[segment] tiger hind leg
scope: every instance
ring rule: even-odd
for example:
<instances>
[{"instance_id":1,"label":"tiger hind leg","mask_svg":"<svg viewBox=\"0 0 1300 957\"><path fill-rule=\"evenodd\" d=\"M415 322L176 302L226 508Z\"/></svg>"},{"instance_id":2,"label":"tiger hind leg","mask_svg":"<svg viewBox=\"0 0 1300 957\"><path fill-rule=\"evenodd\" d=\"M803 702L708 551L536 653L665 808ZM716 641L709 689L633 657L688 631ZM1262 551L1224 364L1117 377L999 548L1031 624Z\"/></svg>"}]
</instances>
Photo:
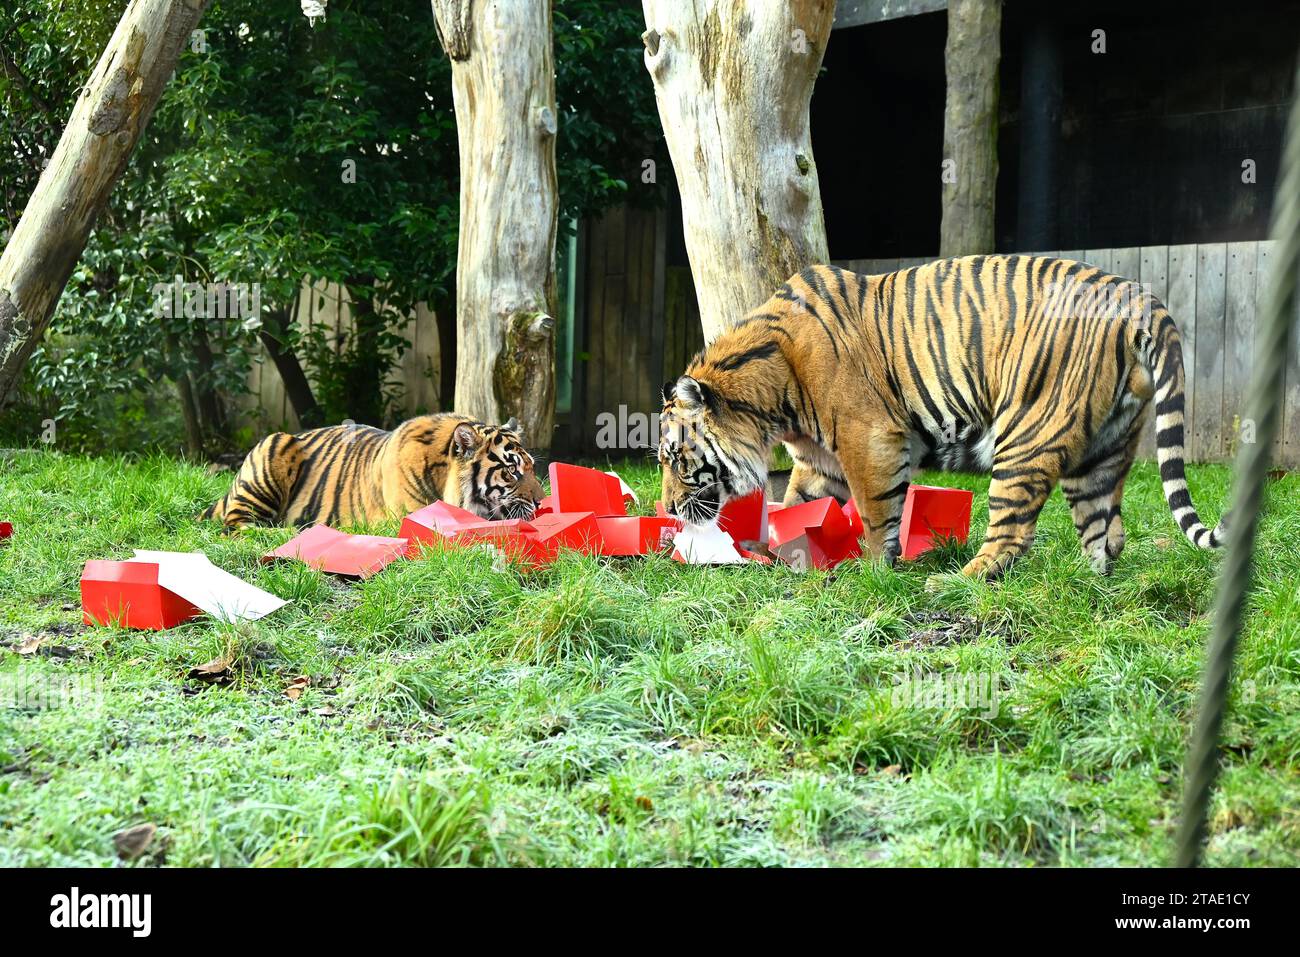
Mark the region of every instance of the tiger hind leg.
<instances>
[{"instance_id":1,"label":"tiger hind leg","mask_svg":"<svg viewBox=\"0 0 1300 957\"><path fill-rule=\"evenodd\" d=\"M1121 503L1124 486L1135 457L1145 421L1143 414L1134 424L1129 435L1119 446L1099 459L1094 457L1082 468L1061 479L1061 488L1070 506L1084 557L1100 575L1109 575L1126 542L1121 513Z\"/></svg>"},{"instance_id":2,"label":"tiger hind leg","mask_svg":"<svg viewBox=\"0 0 1300 957\"><path fill-rule=\"evenodd\" d=\"M203 518L219 519L228 530L236 530L245 526L275 524L280 520L301 474L305 458L300 439L288 433L275 433L262 440L246 456L228 493L203 514Z\"/></svg>"}]
</instances>

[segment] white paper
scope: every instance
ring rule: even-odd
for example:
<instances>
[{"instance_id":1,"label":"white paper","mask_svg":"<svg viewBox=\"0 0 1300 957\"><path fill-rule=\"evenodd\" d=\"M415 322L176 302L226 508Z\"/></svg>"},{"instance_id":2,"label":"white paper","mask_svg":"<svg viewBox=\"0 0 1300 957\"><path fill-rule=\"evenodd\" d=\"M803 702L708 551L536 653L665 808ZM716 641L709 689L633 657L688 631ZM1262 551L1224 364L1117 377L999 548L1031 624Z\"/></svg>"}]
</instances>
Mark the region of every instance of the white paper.
<instances>
[{"instance_id":1,"label":"white paper","mask_svg":"<svg viewBox=\"0 0 1300 957\"><path fill-rule=\"evenodd\" d=\"M187 553L136 549L133 560L155 563L159 566L158 584L188 601L213 617L226 622L258 620L285 605L287 601L260 589L214 566L203 552Z\"/></svg>"},{"instance_id":2,"label":"white paper","mask_svg":"<svg viewBox=\"0 0 1300 957\"><path fill-rule=\"evenodd\" d=\"M707 526L686 526L674 536L674 555L689 564L742 564L751 561L739 553L731 536L714 524Z\"/></svg>"},{"instance_id":3,"label":"white paper","mask_svg":"<svg viewBox=\"0 0 1300 957\"><path fill-rule=\"evenodd\" d=\"M622 495L631 497L634 503L639 504L639 500L635 493L627 483L615 471L608 471L603 474L614 477L619 481Z\"/></svg>"}]
</instances>

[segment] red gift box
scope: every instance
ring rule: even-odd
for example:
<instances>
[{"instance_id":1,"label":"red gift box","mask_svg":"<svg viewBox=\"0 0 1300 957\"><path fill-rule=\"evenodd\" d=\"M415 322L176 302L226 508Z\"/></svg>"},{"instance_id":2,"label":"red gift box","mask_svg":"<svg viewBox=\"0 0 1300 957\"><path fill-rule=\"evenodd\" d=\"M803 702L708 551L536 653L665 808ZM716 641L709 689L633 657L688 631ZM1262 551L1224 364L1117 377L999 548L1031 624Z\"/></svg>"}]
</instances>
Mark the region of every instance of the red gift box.
<instances>
[{"instance_id":1,"label":"red gift box","mask_svg":"<svg viewBox=\"0 0 1300 957\"><path fill-rule=\"evenodd\" d=\"M544 545L569 548L577 550L599 553L601 541L600 529L595 514L591 512L565 513L548 512L535 516L531 524L535 527L535 538Z\"/></svg>"},{"instance_id":2,"label":"red gift box","mask_svg":"<svg viewBox=\"0 0 1300 957\"><path fill-rule=\"evenodd\" d=\"M744 542L757 542L766 543L769 538L769 522L764 490L760 489L746 496L729 500L723 506L719 513L718 524L721 529L729 534L737 544Z\"/></svg>"},{"instance_id":3,"label":"red gift box","mask_svg":"<svg viewBox=\"0 0 1300 957\"><path fill-rule=\"evenodd\" d=\"M547 514L543 532L531 522L516 519L506 520L486 520L471 512L440 501L409 514L403 521L399 534L410 540L410 554L414 555L421 544L440 542L461 546L489 544L530 568L538 568L554 559L561 539L570 526L559 516Z\"/></svg>"},{"instance_id":4,"label":"red gift box","mask_svg":"<svg viewBox=\"0 0 1300 957\"><path fill-rule=\"evenodd\" d=\"M769 509L769 533L771 550L784 561L799 569L811 567L828 570L843 561L861 554L859 538L862 526L856 508L841 507L833 497L827 497L786 508Z\"/></svg>"},{"instance_id":5,"label":"red gift box","mask_svg":"<svg viewBox=\"0 0 1300 957\"><path fill-rule=\"evenodd\" d=\"M437 501L411 513L404 518L398 536L414 543L420 542L427 543L448 539L464 526L482 523L484 519L474 513L441 501Z\"/></svg>"},{"instance_id":6,"label":"red gift box","mask_svg":"<svg viewBox=\"0 0 1300 957\"><path fill-rule=\"evenodd\" d=\"M128 628L160 630L170 628L203 614L203 610L159 584L160 565L148 562L91 560L84 565L80 586L84 624L119 624Z\"/></svg>"},{"instance_id":7,"label":"red gift box","mask_svg":"<svg viewBox=\"0 0 1300 957\"><path fill-rule=\"evenodd\" d=\"M577 512L591 512L598 516L626 515L625 501L621 482L618 476L579 466L556 462L552 462L549 467L551 492L547 499L547 505L554 513Z\"/></svg>"},{"instance_id":8,"label":"red gift box","mask_svg":"<svg viewBox=\"0 0 1300 957\"><path fill-rule=\"evenodd\" d=\"M627 556L648 554L660 551L663 546L664 529L675 529L679 526L673 519L661 517L612 515L614 516L595 516L600 535L600 554L607 556Z\"/></svg>"},{"instance_id":9,"label":"red gift box","mask_svg":"<svg viewBox=\"0 0 1300 957\"><path fill-rule=\"evenodd\" d=\"M204 613L225 621L254 621L283 606L286 602L212 565L204 554L136 550L133 559L125 561L88 560L82 571L81 588L84 624L105 624L119 622L127 627L155 630L169 628Z\"/></svg>"},{"instance_id":10,"label":"red gift box","mask_svg":"<svg viewBox=\"0 0 1300 957\"><path fill-rule=\"evenodd\" d=\"M558 547L553 543L544 544L537 539L535 527L531 523L520 520L499 520L495 521L482 521L460 527L450 539L457 545L470 545L478 543L488 543L504 552L512 558L532 568L541 567L554 559Z\"/></svg>"},{"instance_id":11,"label":"red gift box","mask_svg":"<svg viewBox=\"0 0 1300 957\"><path fill-rule=\"evenodd\" d=\"M276 549L262 556L263 562L278 559L297 559L322 571L346 576L366 578L374 574L392 562L407 555L410 543L406 538L348 534L325 525L317 525L303 531Z\"/></svg>"},{"instance_id":12,"label":"red gift box","mask_svg":"<svg viewBox=\"0 0 1300 957\"><path fill-rule=\"evenodd\" d=\"M903 559L913 559L934 547L941 540L950 538L962 543L968 540L973 495L971 491L918 485L910 485L905 499L900 530L900 554Z\"/></svg>"}]
</instances>

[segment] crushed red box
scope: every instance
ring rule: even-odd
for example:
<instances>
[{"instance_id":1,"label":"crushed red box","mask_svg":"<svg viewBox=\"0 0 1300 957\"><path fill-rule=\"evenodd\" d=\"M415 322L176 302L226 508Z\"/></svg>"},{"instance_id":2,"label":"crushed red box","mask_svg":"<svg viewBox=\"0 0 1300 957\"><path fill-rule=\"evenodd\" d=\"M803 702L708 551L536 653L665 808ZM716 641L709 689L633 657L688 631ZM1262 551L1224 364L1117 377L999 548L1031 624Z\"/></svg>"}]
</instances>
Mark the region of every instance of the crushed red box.
<instances>
[{"instance_id":1,"label":"crushed red box","mask_svg":"<svg viewBox=\"0 0 1300 957\"><path fill-rule=\"evenodd\" d=\"M296 559L325 572L347 576L365 578L374 574L392 562L407 555L410 543L407 538L349 534L324 525L317 525L304 530L276 549L262 556L263 562L278 559Z\"/></svg>"},{"instance_id":2,"label":"crushed red box","mask_svg":"<svg viewBox=\"0 0 1300 957\"><path fill-rule=\"evenodd\" d=\"M811 567L828 570L843 561L861 554L859 538L862 526L856 508L841 507L832 496L784 508L769 508L769 543L772 551L784 561L799 569Z\"/></svg>"},{"instance_id":3,"label":"crushed red box","mask_svg":"<svg viewBox=\"0 0 1300 957\"><path fill-rule=\"evenodd\" d=\"M551 490L547 504L554 513L579 512L591 512L598 516L626 515L626 508L623 484L617 475L566 463L552 462L549 467Z\"/></svg>"},{"instance_id":4,"label":"crushed red box","mask_svg":"<svg viewBox=\"0 0 1300 957\"><path fill-rule=\"evenodd\" d=\"M441 501L437 501L409 514L404 518L398 536L414 543L426 543L450 538L460 529L468 525L479 524L485 520L476 514Z\"/></svg>"},{"instance_id":5,"label":"crushed red box","mask_svg":"<svg viewBox=\"0 0 1300 957\"><path fill-rule=\"evenodd\" d=\"M628 556L649 554L660 551L664 546L664 532L669 529L676 531L678 525L673 519L656 516L635 516L614 515L610 516L595 516L600 535L600 554L607 556Z\"/></svg>"}]
</instances>

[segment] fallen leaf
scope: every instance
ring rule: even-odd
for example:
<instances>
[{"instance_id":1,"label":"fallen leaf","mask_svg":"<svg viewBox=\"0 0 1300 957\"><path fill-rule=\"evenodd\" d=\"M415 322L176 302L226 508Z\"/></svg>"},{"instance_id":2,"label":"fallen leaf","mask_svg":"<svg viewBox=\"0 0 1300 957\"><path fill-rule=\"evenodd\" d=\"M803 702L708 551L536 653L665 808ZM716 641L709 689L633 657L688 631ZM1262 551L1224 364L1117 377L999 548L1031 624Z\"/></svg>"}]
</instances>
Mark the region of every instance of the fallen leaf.
<instances>
[{"instance_id":1,"label":"fallen leaf","mask_svg":"<svg viewBox=\"0 0 1300 957\"><path fill-rule=\"evenodd\" d=\"M291 700L297 700L302 694L311 684L311 680L309 676L299 676L290 681L283 694Z\"/></svg>"},{"instance_id":2,"label":"fallen leaf","mask_svg":"<svg viewBox=\"0 0 1300 957\"><path fill-rule=\"evenodd\" d=\"M901 766L897 764L891 764L881 769L881 774L889 776L896 776L900 774L901 770Z\"/></svg>"},{"instance_id":3,"label":"fallen leaf","mask_svg":"<svg viewBox=\"0 0 1300 957\"><path fill-rule=\"evenodd\" d=\"M37 653L43 640L40 636L33 636L24 640L15 650L20 655L33 655Z\"/></svg>"},{"instance_id":4,"label":"fallen leaf","mask_svg":"<svg viewBox=\"0 0 1300 957\"><path fill-rule=\"evenodd\" d=\"M186 677L214 684L229 684L232 678L229 668L229 662L223 658L217 658L191 669Z\"/></svg>"},{"instance_id":5,"label":"fallen leaf","mask_svg":"<svg viewBox=\"0 0 1300 957\"><path fill-rule=\"evenodd\" d=\"M333 716L338 712L332 707L328 706L324 706L313 710L313 714L323 717Z\"/></svg>"},{"instance_id":6,"label":"fallen leaf","mask_svg":"<svg viewBox=\"0 0 1300 957\"><path fill-rule=\"evenodd\" d=\"M650 798L643 796L638 796L635 800L637 807L646 812L653 812L654 806Z\"/></svg>"},{"instance_id":7,"label":"fallen leaf","mask_svg":"<svg viewBox=\"0 0 1300 957\"><path fill-rule=\"evenodd\" d=\"M129 861L134 860L141 856L151 845L157 832L156 826L150 822L117 832L113 837L113 843L120 859Z\"/></svg>"},{"instance_id":8,"label":"fallen leaf","mask_svg":"<svg viewBox=\"0 0 1300 957\"><path fill-rule=\"evenodd\" d=\"M1170 539L1166 537L1159 537L1153 540L1153 544L1157 547L1163 549L1168 549L1170 545Z\"/></svg>"}]
</instances>

